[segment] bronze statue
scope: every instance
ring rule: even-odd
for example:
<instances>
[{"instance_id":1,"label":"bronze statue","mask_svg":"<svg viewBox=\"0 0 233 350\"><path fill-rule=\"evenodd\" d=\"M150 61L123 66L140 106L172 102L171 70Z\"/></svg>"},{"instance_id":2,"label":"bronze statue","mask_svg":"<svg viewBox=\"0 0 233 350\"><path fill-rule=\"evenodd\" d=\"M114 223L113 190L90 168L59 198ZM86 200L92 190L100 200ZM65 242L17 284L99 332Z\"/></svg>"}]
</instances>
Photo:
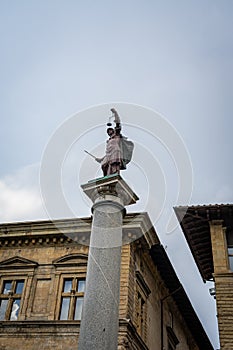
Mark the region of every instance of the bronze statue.
<instances>
[{"instance_id":1,"label":"bronze statue","mask_svg":"<svg viewBox=\"0 0 233 350\"><path fill-rule=\"evenodd\" d=\"M134 148L133 142L126 140L128 139L121 134L121 124L119 116L116 110L113 107L111 110L114 116L115 128L111 127L111 123L106 124L109 126L106 133L110 136L106 143L106 153L104 157L100 158L94 157L97 162L101 163L101 167L103 172L103 175L106 176L113 174L119 174L121 170L125 170L127 165L130 161L132 157L133 148Z\"/></svg>"}]
</instances>

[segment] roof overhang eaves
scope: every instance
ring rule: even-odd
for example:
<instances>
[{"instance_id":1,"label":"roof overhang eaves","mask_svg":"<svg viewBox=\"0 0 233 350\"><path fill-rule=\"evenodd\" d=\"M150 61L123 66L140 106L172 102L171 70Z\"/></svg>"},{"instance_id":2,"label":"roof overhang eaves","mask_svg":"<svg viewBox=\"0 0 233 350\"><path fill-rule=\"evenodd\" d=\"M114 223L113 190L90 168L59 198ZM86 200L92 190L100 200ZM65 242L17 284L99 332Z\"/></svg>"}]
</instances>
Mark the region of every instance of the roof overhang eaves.
<instances>
[{"instance_id":1,"label":"roof overhang eaves","mask_svg":"<svg viewBox=\"0 0 233 350\"><path fill-rule=\"evenodd\" d=\"M208 280L212 280L214 271L212 251L211 240L210 227L209 223L213 220L222 220L224 226L229 226L233 227L233 204L216 204L214 205L181 206L173 208L180 223L183 232L188 243L193 256L204 282Z\"/></svg>"}]
</instances>

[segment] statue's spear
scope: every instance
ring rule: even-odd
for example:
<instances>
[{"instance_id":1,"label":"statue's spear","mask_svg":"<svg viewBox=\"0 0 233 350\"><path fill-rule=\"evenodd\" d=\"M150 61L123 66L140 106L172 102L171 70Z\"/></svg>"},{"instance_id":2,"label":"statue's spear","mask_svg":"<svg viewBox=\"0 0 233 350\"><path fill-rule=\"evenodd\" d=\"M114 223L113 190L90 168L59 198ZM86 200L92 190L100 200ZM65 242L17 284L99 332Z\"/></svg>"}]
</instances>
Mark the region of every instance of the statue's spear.
<instances>
[{"instance_id":1,"label":"statue's spear","mask_svg":"<svg viewBox=\"0 0 233 350\"><path fill-rule=\"evenodd\" d=\"M83 151L85 152L89 155L95 159L97 158L92 154L85 150Z\"/></svg>"}]
</instances>

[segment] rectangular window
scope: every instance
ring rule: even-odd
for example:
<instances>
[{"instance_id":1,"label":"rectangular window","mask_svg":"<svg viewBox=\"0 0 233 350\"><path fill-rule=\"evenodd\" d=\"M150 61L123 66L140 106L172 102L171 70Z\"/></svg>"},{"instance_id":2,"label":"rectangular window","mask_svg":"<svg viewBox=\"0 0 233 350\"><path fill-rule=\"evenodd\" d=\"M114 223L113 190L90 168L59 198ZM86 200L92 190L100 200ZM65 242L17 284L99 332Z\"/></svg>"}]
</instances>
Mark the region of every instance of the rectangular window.
<instances>
[{"instance_id":1,"label":"rectangular window","mask_svg":"<svg viewBox=\"0 0 233 350\"><path fill-rule=\"evenodd\" d=\"M81 316L84 297L85 285L85 281L84 279L72 278L67 278L63 280L63 286L61 296L61 303L59 319L62 320L81 320Z\"/></svg>"},{"instance_id":2,"label":"rectangular window","mask_svg":"<svg viewBox=\"0 0 233 350\"><path fill-rule=\"evenodd\" d=\"M142 340L146 343L147 339L147 306L148 298L151 292L143 276L139 270L137 270L136 273L136 288L135 293L136 291L135 298L135 324L137 331L137 333L141 336Z\"/></svg>"},{"instance_id":3,"label":"rectangular window","mask_svg":"<svg viewBox=\"0 0 233 350\"><path fill-rule=\"evenodd\" d=\"M173 329L169 326L167 326L166 329L167 329L168 343L168 350L174 350L176 349L178 344L179 344L179 341L175 334Z\"/></svg>"},{"instance_id":4,"label":"rectangular window","mask_svg":"<svg viewBox=\"0 0 233 350\"><path fill-rule=\"evenodd\" d=\"M19 314L20 310L21 299L23 291L24 284L24 280L5 280L2 285L0 297L0 319L1 321L6 320L10 320L14 321L18 319Z\"/></svg>"},{"instance_id":5,"label":"rectangular window","mask_svg":"<svg viewBox=\"0 0 233 350\"><path fill-rule=\"evenodd\" d=\"M226 233L227 241L228 255L229 263L229 267L232 272L233 270L233 232L229 230L228 229Z\"/></svg>"},{"instance_id":6,"label":"rectangular window","mask_svg":"<svg viewBox=\"0 0 233 350\"><path fill-rule=\"evenodd\" d=\"M228 251L229 263L230 270L233 271L233 247L228 247Z\"/></svg>"},{"instance_id":7,"label":"rectangular window","mask_svg":"<svg viewBox=\"0 0 233 350\"><path fill-rule=\"evenodd\" d=\"M145 329L146 318L145 301L140 293L138 291L137 300L137 332L143 337L144 337Z\"/></svg>"}]
</instances>

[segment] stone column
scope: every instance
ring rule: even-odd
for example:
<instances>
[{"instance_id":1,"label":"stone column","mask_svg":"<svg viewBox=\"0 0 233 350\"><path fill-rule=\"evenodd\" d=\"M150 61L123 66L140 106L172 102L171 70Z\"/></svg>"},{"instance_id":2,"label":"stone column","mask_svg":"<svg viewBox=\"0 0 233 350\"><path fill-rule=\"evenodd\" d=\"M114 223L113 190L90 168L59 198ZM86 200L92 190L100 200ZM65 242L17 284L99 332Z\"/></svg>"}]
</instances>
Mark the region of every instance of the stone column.
<instances>
[{"instance_id":1,"label":"stone column","mask_svg":"<svg viewBox=\"0 0 233 350\"><path fill-rule=\"evenodd\" d=\"M92 209L93 213L93 219L90 242L86 282L86 286L78 347L78 350L117 350L119 313L120 277L122 235L122 221L125 210L124 206L135 203L138 198L119 175L110 176L91 181L84 185L82 187L87 196L94 202Z\"/></svg>"},{"instance_id":2,"label":"stone column","mask_svg":"<svg viewBox=\"0 0 233 350\"><path fill-rule=\"evenodd\" d=\"M229 264L227 248L226 233L226 228L222 226L224 225L224 220L213 220L209 222L210 226L211 239L212 245L212 251L214 267L214 276L216 296L217 306L217 311L218 323L220 342L220 348L223 350L233 349L233 326L232 322L233 306L232 299L233 281L233 277L232 273L229 268Z\"/></svg>"},{"instance_id":3,"label":"stone column","mask_svg":"<svg viewBox=\"0 0 233 350\"><path fill-rule=\"evenodd\" d=\"M221 220L213 220L209 222L210 228L211 238L212 248L214 267L214 273L218 273L225 272L229 270L228 258L227 249L227 245L226 238L225 229L223 226L223 221Z\"/></svg>"}]
</instances>

